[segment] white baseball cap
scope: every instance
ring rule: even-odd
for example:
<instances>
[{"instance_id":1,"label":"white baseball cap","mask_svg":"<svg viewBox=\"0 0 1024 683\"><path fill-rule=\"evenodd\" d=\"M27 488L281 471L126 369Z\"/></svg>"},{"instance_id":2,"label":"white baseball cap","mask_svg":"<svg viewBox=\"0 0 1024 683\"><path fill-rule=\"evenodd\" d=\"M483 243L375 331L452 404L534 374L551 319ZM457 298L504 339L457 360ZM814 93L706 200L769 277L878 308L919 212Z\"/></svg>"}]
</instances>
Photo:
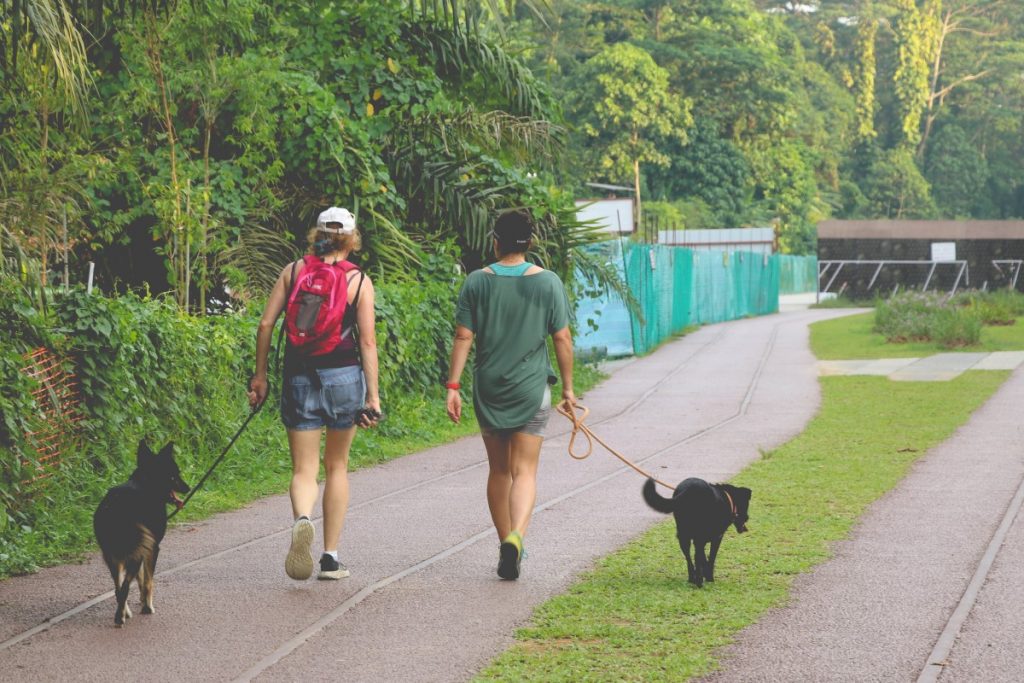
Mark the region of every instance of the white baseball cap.
<instances>
[{"instance_id":1,"label":"white baseball cap","mask_svg":"<svg viewBox=\"0 0 1024 683\"><path fill-rule=\"evenodd\" d=\"M355 219L352 213L346 209L332 206L321 213L317 220L317 229L324 232L339 234L345 234L354 232L355 228ZM332 223L340 224L341 228L332 228L327 226Z\"/></svg>"}]
</instances>

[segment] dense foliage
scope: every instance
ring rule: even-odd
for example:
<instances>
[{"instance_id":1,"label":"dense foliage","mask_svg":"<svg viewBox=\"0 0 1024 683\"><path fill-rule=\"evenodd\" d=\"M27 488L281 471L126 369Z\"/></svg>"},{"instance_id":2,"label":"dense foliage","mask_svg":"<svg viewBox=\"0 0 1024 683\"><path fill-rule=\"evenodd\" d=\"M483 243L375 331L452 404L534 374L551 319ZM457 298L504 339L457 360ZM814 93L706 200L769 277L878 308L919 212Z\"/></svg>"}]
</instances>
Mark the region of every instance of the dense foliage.
<instances>
[{"instance_id":1,"label":"dense foliage","mask_svg":"<svg viewBox=\"0 0 1024 683\"><path fill-rule=\"evenodd\" d=\"M90 538L89 517L104 489L126 478L134 465L135 445L144 437L154 446L174 440L188 481L195 481L228 441L247 413L245 386L251 372L257 317L243 313L202 317L185 314L167 297L148 299L129 294L111 298L76 290L53 300L51 318L41 321L25 298L5 289L0 300L0 313L13 342L0 348L0 529L0 576L25 570ZM427 404L434 421L443 421L440 357L447 357L454 326L450 316L459 282L435 282L425 287L415 283L383 283L378 289L380 323L377 336L382 356L389 361L381 366L381 397L388 417L378 430L383 439L415 432L423 416L408 408ZM35 452L26 434L39 408L29 397L30 382L21 371L25 364L20 349L39 343L39 335L69 360L80 383L82 448L65 454L56 476L27 486ZM285 470L289 466L286 443L276 414L278 397L273 391L263 412L234 447L224 476L243 478L266 467L268 459ZM6 289L13 280L0 278Z\"/></svg>"},{"instance_id":2,"label":"dense foliage","mask_svg":"<svg viewBox=\"0 0 1024 683\"><path fill-rule=\"evenodd\" d=\"M107 290L146 286L151 292L173 291L179 306L202 312L223 287L244 298L265 291L301 242L319 210L332 203L353 208L364 235L366 267L391 279L409 279L438 244L454 244L467 267L477 267L491 245L487 233L498 210L528 205L538 219L550 267L570 272L570 246L594 239L576 220L571 196L556 189L551 164L562 142L551 95L523 64L485 34L472 9L455 2L404 2L400 0L292 3L250 0L149 3L89 3L87 9L57 0L27 0L25 4L5 1L0 6L16 15L1 17L0 72L0 222L52 275L54 258L70 260L72 280L83 281L88 260L96 263L97 283ZM87 22L92 29L83 54L46 31L46 9L70 11L66 32ZM57 64L84 58L86 76Z\"/></svg>"},{"instance_id":3,"label":"dense foliage","mask_svg":"<svg viewBox=\"0 0 1024 683\"><path fill-rule=\"evenodd\" d=\"M585 180L633 185L633 170L609 161L620 136L629 134L623 122L604 115L601 137L592 132L607 97L603 79L627 76L617 55L627 54L634 65L653 61L647 72L667 74L667 86L656 85L645 105L663 104L646 118L674 120L670 133L649 126L641 139L658 153L639 156L642 194L676 206L668 227L724 227L776 223L784 250L802 252L813 248L815 222L827 216L850 218L1019 218L1024 216L1024 170L1016 161L1023 153L1024 94L1019 76L1024 60L1024 4L983 0L810 0L801 3L772 0L602 0L598 1L552 0L552 16L543 19L521 10L518 43L535 69L572 103L566 121L574 132L566 183L585 194ZM595 75L594 64L604 65L601 76Z\"/></svg>"}]
</instances>

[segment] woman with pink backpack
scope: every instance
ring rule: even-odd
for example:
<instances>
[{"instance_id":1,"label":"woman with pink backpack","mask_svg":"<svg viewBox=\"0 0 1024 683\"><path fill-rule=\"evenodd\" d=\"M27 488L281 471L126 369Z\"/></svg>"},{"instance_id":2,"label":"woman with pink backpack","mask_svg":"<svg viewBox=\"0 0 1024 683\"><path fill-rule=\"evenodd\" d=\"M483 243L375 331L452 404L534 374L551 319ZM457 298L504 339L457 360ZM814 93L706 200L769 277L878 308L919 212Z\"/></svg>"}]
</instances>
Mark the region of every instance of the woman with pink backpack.
<instances>
[{"instance_id":1,"label":"woman with pink backpack","mask_svg":"<svg viewBox=\"0 0 1024 683\"><path fill-rule=\"evenodd\" d=\"M315 532L311 518L318 494L321 430L327 428L323 456L326 478L322 507L324 547L318 579L338 579L349 576L349 569L339 560L337 550L349 501L347 465L356 426L371 427L380 419L380 408L373 286L371 280L347 258L362 247L354 216L345 208L332 207L321 213L314 229L308 234L312 253L283 269L266 304L257 332L256 371L250 382L249 402L256 407L266 399L268 389L267 370L273 330L279 315L286 314L282 333L287 333L282 378L281 417L287 430L293 468L290 492L294 521L285 566L286 574L297 581L311 577L314 567L312 548Z\"/></svg>"}]
</instances>

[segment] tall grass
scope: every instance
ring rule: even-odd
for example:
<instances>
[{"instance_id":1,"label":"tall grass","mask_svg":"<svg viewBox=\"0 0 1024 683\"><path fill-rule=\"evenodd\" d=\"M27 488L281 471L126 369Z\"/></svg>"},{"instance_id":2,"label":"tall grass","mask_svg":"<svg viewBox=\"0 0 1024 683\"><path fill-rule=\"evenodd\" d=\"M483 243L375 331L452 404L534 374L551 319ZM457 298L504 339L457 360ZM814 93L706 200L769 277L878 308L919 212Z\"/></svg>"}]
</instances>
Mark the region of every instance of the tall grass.
<instances>
[{"instance_id":1,"label":"tall grass","mask_svg":"<svg viewBox=\"0 0 1024 683\"><path fill-rule=\"evenodd\" d=\"M958 348L976 345L980 340L984 317L979 306L960 305L943 294L925 292L907 291L896 295L887 300L880 300L876 306L874 330L884 335L889 343L932 341L947 349Z\"/></svg>"}]
</instances>

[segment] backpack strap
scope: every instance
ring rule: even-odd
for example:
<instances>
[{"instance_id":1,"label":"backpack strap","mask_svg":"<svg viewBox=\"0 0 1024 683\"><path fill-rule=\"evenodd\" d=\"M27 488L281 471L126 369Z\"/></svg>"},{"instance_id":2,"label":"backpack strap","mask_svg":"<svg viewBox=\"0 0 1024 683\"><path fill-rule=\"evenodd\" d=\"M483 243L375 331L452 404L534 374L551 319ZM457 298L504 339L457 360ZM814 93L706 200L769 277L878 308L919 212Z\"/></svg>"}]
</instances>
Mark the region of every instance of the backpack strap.
<instances>
[{"instance_id":1,"label":"backpack strap","mask_svg":"<svg viewBox=\"0 0 1024 683\"><path fill-rule=\"evenodd\" d=\"M296 268L299 262L293 260L289 282L286 286L286 291L285 302L278 317L281 317L286 311L289 300L294 289L297 285L296 278ZM281 353L283 349L283 339L286 326L286 322L282 319L280 328L279 329L277 345L274 351L275 363L275 374L280 370L281 364Z\"/></svg>"},{"instance_id":2,"label":"backpack strap","mask_svg":"<svg viewBox=\"0 0 1024 683\"><path fill-rule=\"evenodd\" d=\"M357 316L357 308L361 291L362 284L365 279L365 274L359 269L359 282L356 293L350 306L353 311L353 317ZM358 322L354 321L348 328L344 328L344 316L342 322L343 327L340 340L344 340L350 333L355 335ZM347 285L351 285L351 281L355 280L355 276L347 279ZM356 345L357 354L358 356L358 342ZM360 366L362 365L360 355ZM346 308L346 313L350 309Z\"/></svg>"},{"instance_id":3,"label":"backpack strap","mask_svg":"<svg viewBox=\"0 0 1024 683\"><path fill-rule=\"evenodd\" d=\"M342 340L350 333L353 335L354 347L360 369L363 369L363 363L358 332L358 322L357 320L347 329L343 330L342 335ZM359 273L359 282L355 296L351 305L356 312L354 316L358 316L357 309L362 286L365 279L365 274L360 268ZM348 281L348 285L356 278L354 277Z\"/></svg>"}]
</instances>

